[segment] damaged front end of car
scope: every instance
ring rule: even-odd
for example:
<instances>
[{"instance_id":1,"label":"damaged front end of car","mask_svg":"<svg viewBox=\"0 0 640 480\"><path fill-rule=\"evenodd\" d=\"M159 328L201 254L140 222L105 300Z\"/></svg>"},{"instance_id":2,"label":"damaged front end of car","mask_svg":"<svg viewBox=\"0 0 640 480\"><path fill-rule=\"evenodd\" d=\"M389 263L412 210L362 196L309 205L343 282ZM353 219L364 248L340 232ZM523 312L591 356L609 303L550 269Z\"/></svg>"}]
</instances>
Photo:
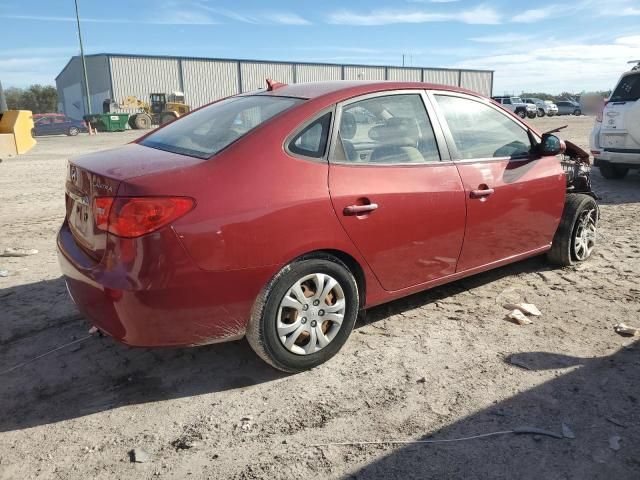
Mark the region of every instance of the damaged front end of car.
<instances>
[{"instance_id":1,"label":"damaged front end of car","mask_svg":"<svg viewBox=\"0 0 640 480\"><path fill-rule=\"evenodd\" d=\"M570 141L565 140L566 149L561 155L560 161L566 176L567 186L567 193L583 193L591 196L596 200L599 198L592 189L590 176L591 170L591 166L588 153Z\"/></svg>"}]
</instances>

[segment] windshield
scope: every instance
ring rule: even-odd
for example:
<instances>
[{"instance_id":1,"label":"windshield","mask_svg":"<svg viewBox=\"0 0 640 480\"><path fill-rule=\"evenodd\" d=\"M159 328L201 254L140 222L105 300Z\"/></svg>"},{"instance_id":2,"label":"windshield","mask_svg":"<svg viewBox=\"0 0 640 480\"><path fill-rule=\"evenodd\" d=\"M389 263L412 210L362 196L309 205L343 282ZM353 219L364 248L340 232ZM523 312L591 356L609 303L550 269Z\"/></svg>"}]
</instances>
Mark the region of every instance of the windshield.
<instances>
[{"instance_id":1,"label":"windshield","mask_svg":"<svg viewBox=\"0 0 640 480\"><path fill-rule=\"evenodd\" d=\"M201 158L209 158L274 116L302 102L302 99L285 97L265 96L245 96L243 97L231 97L194 112L186 117L177 120L145 138L140 144L149 147Z\"/></svg>"},{"instance_id":2,"label":"windshield","mask_svg":"<svg viewBox=\"0 0 640 480\"><path fill-rule=\"evenodd\" d=\"M512 97L511 99L513 103L523 103L522 99L519 97Z\"/></svg>"},{"instance_id":3,"label":"windshield","mask_svg":"<svg viewBox=\"0 0 640 480\"><path fill-rule=\"evenodd\" d=\"M613 93L610 99L611 102L635 101L640 99L640 72L623 77Z\"/></svg>"}]
</instances>

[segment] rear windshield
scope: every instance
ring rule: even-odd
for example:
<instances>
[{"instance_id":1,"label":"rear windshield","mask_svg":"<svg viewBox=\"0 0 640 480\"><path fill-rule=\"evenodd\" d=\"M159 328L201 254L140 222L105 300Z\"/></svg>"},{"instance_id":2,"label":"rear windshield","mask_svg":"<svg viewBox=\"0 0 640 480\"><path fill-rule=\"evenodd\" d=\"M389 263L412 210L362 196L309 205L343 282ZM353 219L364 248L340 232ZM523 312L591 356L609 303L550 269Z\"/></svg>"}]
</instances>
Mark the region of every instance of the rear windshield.
<instances>
[{"instance_id":1,"label":"rear windshield","mask_svg":"<svg viewBox=\"0 0 640 480\"><path fill-rule=\"evenodd\" d=\"M610 101L612 102L637 101L640 97L640 73L633 74L623 77L611 96Z\"/></svg>"},{"instance_id":2,"label":"rear windshield","mask_svg":"<svg viewBox=\"0 0 640 480\"><path fill-rule=\"evenodd\" d=\"M246 96L244 97L231 97L201 109L181 119L177 120L145 138L140 144L149 147L201 158L209 158L274 116L302 102L302 99L285 97L265 96Z\"/></svg>"}]
</instances>

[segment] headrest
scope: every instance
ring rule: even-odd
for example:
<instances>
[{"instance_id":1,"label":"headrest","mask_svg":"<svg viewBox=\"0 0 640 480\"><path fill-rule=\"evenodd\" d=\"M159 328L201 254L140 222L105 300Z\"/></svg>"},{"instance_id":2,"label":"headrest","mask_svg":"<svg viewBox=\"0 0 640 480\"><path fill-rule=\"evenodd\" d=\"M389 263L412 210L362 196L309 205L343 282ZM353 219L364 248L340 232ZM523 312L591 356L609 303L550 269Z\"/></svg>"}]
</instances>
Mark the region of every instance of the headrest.
<instances>
[{"instance_id":1,"label":"headrest","mask_svg":"<svg viewBox=\"0 0 640 480\"><path fill-rule=\"evenodd\" d=\"M343 111L340 124L340 135L342 139L348 140L352 139L355 135L357 130L357 124L355 116L352 113Z\"/></svg>"},{"instance_id":2,"label":"headrest","mask_svg":"<svg viewBox=\"0 0 640 480\"><path fill-rule=\"evenodd\" d=\"M369 138L375 141L386 145L403 146L416 146L420 135L416 119L397 117L393 117L387 120L385 124L374 127L369 130Z\"/></svg>"}]
</instances>

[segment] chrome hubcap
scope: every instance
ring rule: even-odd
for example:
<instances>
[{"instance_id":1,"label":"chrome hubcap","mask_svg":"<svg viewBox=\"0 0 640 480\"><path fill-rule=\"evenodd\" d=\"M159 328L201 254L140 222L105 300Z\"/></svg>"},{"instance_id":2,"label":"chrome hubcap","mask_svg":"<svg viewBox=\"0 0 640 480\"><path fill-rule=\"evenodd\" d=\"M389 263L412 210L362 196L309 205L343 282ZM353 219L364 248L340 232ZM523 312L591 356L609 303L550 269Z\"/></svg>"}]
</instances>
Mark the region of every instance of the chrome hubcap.
<instances>
[{"instance_id":1,"label":"chrome hubcap","mask_svg":"<svg viewBox=\"0 0 640 480\"><path fill-rule=\"evenodd\" d=\"M276 328L279 337L285 348L295 354L306 355L314 353L324 348L334 339L341 327L344 317L346 306L344 292L338 281L329 275L320 273L315 273L301 278L291 286L281 302L279 308Z\"/></svg>"},{"instance_id":2,"label":"chrome hubcap","mask_svg":"<svg viewBox=\"0 0 640 480\"><path fill-rule=\"evenodd\" d=\"M582 261L588 258L591 254L596 243L597 228L596 227L596 213L595 208L582 213L578 219L574 241L574 253L577 260Z\"/></svg>"}]
</instances>

